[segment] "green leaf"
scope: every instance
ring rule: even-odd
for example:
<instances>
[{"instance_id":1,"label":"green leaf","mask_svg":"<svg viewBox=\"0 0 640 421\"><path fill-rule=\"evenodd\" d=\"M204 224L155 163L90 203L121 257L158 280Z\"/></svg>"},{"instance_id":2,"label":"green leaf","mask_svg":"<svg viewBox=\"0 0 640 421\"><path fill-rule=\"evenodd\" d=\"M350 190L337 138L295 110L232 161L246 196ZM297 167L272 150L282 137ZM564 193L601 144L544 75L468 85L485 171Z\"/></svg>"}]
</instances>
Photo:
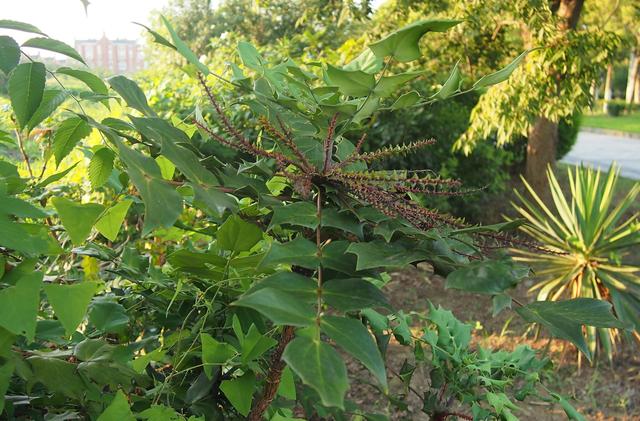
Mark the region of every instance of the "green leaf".
<instances>
[{"instance_id":1,"label":"green leaf","mask_svg":"<svg viewBox=\"0 0 640 421\"><path fill-rule=\"evenodd\" d=\"M407 108L415 104L419 101L421 97L417 91L411 91L402 95L395 101L391 107L391 109L395 111L400 109Z\"/></svg>"},{"instance_id":2,"label":"green leaf","mask_svg":"<svg viewBox=\"0 0 640 421\"><path fill-rule=\"evenodd\" d=\"M143 92L135 82L121 75L107 79L110 85L125 101L129 106L139 111L146 116L152 117L156 115L154 111L151 109Z\"/></svg>"},{"instance_id":3,"label":"green leaf","mask_svg":"<svg viewBox=\"0 0 640 421\"><path fill-rule=\"evenodd\" d=\"M24 128L38 108L42 100L44 91L46 70L44 64L37 62L20 63L12 72L8 84L8 90L14 112L18 121L20 129Z\"/></svg>"},{"instance_id":4,"label":"green leaf","mask_svg":"<svg viewBox=\"0 0 640 421\"><path fill-rule=\"evenodd\" d=\"M232 215L221 225L217 232L217 244L220 248L237 252L245 251L249 250L262 239L263 235L262 231L257 225L243 221L238 215Z\"/></svg>"},{"instance_id":5,"label":"green leaf","mask_svg":"<svg viewBox=\"0 0 640 421\"><path fill-rule=\"evenodd\" d=\"M68 168L58 173L56 173L48 177L44 180L37 184L36 186L40 188L43 188L50 184L55 182L63 178L71 171L77 166L78 162L76 162Z\"/></svg>"},{"instance_id":6,"label":"green leaf","mask_svg":"<svg viewBox=\"0 0 640 421\"><path fill-rule=\"evenodd\" d=\"M358 70L353 70L351 71L338 68L329 64L327 67L326 73L330 83L338 87L343 94L350 96L360 97L367 96L372 91L375 85L375 79L374 75Z\"/></svg>"},{"instance_id":7,"label":"green leaf","mask_svg":"<svg viewBox=\"0 0 640 421\"><path fill-rule=\"evenodd\" d=\"M161 170L162 178L166 180L172 180L175 172L175 165L168 159L164 155L160 155L155 158L156 162Z\"/></svg>"},{"instance_id":8,"label":"green leaf","mask_svg":"<svg viewBox=\"0 0 640 421\"><path fill-rule=\"evenodd\" d=\"M301 301L307 303L314 303L317 299L317 282L307 277L293 272L281 271L260 280L245 294L249 295L263 288L271 288L294 295L297 301Z\"/></svg>"},{"instance_id":9,"label":"green leaf","mask_svg":"<svg viewBox=\"0 0 640 421\"><path fill-rule=\"evenodd\" d=\"M0 245L26 254L34 256L42 254L48 254L52 251L48 242L50 238L49 230L46 226L20 223L13 222L5 215L0 214L0 231L2 234L0 237Z\"/></svg>"},{"instance_id":10,"label":"green leaf","mask_svg":"<svg viewBox=\"0 0 640 421\"><path fill-rule=\"evenodd\" d=\"M258 269L278 264L296 265L310 269L315 269L318 265L320 260L317 255L317 250L316 245L300 236L291 241L282 244L274 242L269 249L260 263Z\"/></svg>"},{"instance_id":11,"label":"green leaf","mask_svg":"<svg viewBox=\"0 0 640 421\"><path fill-rule=\"evenodd\" d=\"M109 148L102 147L95 152L90 161L88 172L89 177L92 187L96 189L104 185L107 181L112 172L115 155Z\"/></svg>"},{"instance_id":12,"label":"green leaf","mask_svg":"<svg viewBox=\"0 0 640 421\"><path fill-rule=\"evenodd\" d=\"M129 199L120 201L106 211L95 224L95 228L105 237L111 241L115 241L119 232L120 228L133 201Z\"/></svg>"},{"instance_id":13,"label":"green leaf","mask_svg":"<svg viewBox=\"0 0 640 421\"><path fill-rule=\"evenodd\" d=\"M426 252L414 249L409 249L398 243L387 243L381 240L377 240L370 242L351 243L346 252L358 255L356 270L362 270L383 267L403 267L413 262L426 259Z\"/></svg>"},{"instance_id":14,"label":"green leaf","mask_svg":"<svg viewBox=\"0 0 640 421\"><path fill-rule=\"evenodd\" d=\"M139 192L145 205L145 217L143 235L147 234L157 227L171 227L182 212L182 197L172 186L162 179L160 168L154 160L138 151L128 148L118 139L117 144L120 157L128 170L128 174Z\"/></svg>"},{"instance_id":15,"label":"green leaf","mask_svg":"<svg viewBox=\"0 0 640 421\"><path fill-rule=\"evenodd\" d=\"M239 56L242 62L245 66L249 68L257 71L261 71L263 66L264 61L260 54L254 46L249 43L241 41L238 44L237 48Z\"/></svg>"},{"instance_id":16,"label":"green leaf","mask_svg":"<svg viewBox=\"0 0 640 421\"><path fill-rule=\"evenodd\" d=\"M4 73L8 75L10 71L18 65L20 57L20 48L16 41L12 38L8 36L0 36L0 68Z\"/></svg>"},{"instance_id":17,"label":"green leaf","mask_svg":"<svg viewBox=\"0 0 640 421\"><path fill-rule=\"evenodd\" d=\"M508 79L509 77L518 66L523 59L533 50L526 50L504 68L498 71L488 75L483 76L473 85L472 89L480 89L500 83Z\"/></svg>"},{"instance_id":18,"label":"green leaf","mask_svg":"<svg viewBox=\"0 0 640 421\"><path fill-rule=\"evenodd\" d=\"M200 62L195 54L190 49L187 45L177 34L172 26L164 16L160 16L163 22L169 32L173 42L177 50L182 56L186 58L188 62L196 66L197 69L205 75L205 76L209 74L209 69L205 65Z\"/></svg>"},{"instance_id":19,"label":"green leaf","mask_svg":"<svg viewBox=\"0 0 640 421\"><path fill-rule=\"evenodd\" d=\"M32 381L41 383L51 392L75 399L82 399L87 387L82 380L77 371L77 365L60 359L41 356L32 356L27 359L33 370L34 375Z\"/></svg>"},{"instance_id":20,"label":"green leaf","mask_svg":"<svg viewBox=\"0 0 640 421\"><path fill-rule=\"evenodd\" d=\"M92 129L86 121L79 117L71 117L60 124L54 135L52 148L56 161L56 165L59 165L62 160L69 154L80 140L86 137L91 133Z\"/></svg>"},{"instance_id":21,"label":"green leaf","mask_svg":"<svg viewBox=\"0 0 640 421\"><path fill-rule=\"evenodd\" d=\"M152 35L153 39L153 41L162 45L166 46L175 50L177 50L176 46L174 45L164 37L155 31L154 31L147 26L137 22L131 22L133 23L140 26L144 28Z\"/></svg>"},{"instance_id":22,"label":"green leaf","mask_svg":"<svg viewBox=\"0 0 640 421\"><path fill-rule=\"evenodd\" d=\"M52 114L65 100L67 98L67 94L65 91L56 89L46 89L43 93L42 101L30 119L27 124L27 129L31 130Z\"/></svg>"},{"instance_id":23,"label":"green leaf","mask_svg":"<svg viewBox=\"0 0 640 421\"><path fill-rule=\"evenodd\" d=\"M26 32L34 33L46 36L47 35L33 25L17 21L9 20L0 20L0 28L10 29L15 30Z\"/></svg>"},{"instance_id":24,"label":"green leaf","mask_svg":"<svg viewBox=\"0 0 640 421\"><path fill-rule=\"evenodd\" d=\"M293 376L293 373L289 367L285 367L282 375L280 384L277 393L281 396L287 399L292 400L296 400L296 393L295 380Z\"/></svg>"},{"instance_id":25,"label":"green leaf","mask_svg":"<svg viewBox=\"0 0 640 421\"><path fill-rule=\"evenodd\" d=\"M364 308L377 307L390 307L383 293L372 283L362 279L333 279L324 283L322 287L322 295L324 300L331 306L339 310L344 311L360 310Z\"/></svg>"},{"instance_id":26,"label":"green leaf","mask_svg":"<svg viewBox=\"0 0 640 421\"><path fill-rule=\"evenodd\" d=\"M352 71L359 70L367 73L374 74L378 73L382 69L384 62L382 58L376 57L374 53L367 47L363 52L359 54L356 58L344 66L343 67L344 70Z\"/></svg>"},{"instance_id":27,"label":"green leaf","mask_svg":"<svg viewBox=\"0 0 640 421\"><path fill-rule=\"evenodd\" d=\"M95 222L104 210L104 206L99 204L82 204L74 202L62 197L53 197L52 202L57 211L62 224L65 228L75 246L83 243L89 235Z\"/></svg>"},{"instance_id":28,"label":"green leaf","mask_svg":"<svg viewBox=\"0 0 640 421\"><path fill-rule=\"evenodd\" d=\"M231 380L225 380L221 382L220 389L224 394L236 410L243 416L247 416L251 410L251 406L256 379L254 373L248 372L242 376Z\"/></svg>"},{"instance_id":29,"label":"green leaf","mask_svg":"<svg viewBox=\"0 0 640 421\"><path fill-rule=\"evenodd\" d=\"M555 393L550 393L557 401L563 409L568 418L568 419L578 421L586 421L586 419L564 398L560 395Z\"/></svg>"},{"instance_id":30,"label":"green leaf","mask_svg":"<svg viewBox=\"0 0 640 421\"><path fill-rule=\"evenodd\" d=\"M515 309L524 320L531 323L539 323L548 328L554 336L570 341L577 347L590 359L591 355L582 332L582 325L592 326L604 328L626 328L627 326L615 317L611 312L611 304L607 301L588 298L577 298L563 301L538 301Z\"/></svg>"},{"instance_id":31,"label":"green leaf","mask_svg":"<svg viewBox=\"0 0 640 421\"><path fill-rule=\"evenodd\" d=\"M118 390L114 398L110 404L106 409L97 419L97 421L135 421L135 418L133 414L130 409L129 403L124 393L120 390Z\"/></svg>"},{"instance_id":32,"label":"green leaf","mask_svg":"<svg viewBox=\"0 0 640 421\"><path fill-rule=\"evenodd\" d=\"M11 384L11 379L13 375L15 367L15 363L13 361L7 360L0 367L0 414L2 414L4 410L5 402L5 395Z\"/></svg>"},{"instance_id":33,"label":"green leaf","mask_svg":"<svg viewBox=\"0 0 640 421\"><path fill-rule=\"evenodd\" d=\"M88 281L69 285L59 284L45 284L44 289L49 303L52 307L58 319L65 329L67 336L71 336L75 331L84 318L91 300L99 288L98 282L88 282Z\"/></svg>"},{"instance_id":34,"label":"green leaf","mask_svg":"<svg viewBox=\"0 0 640 421\"><path fill-rule=\"evenodd\" d=\"M268 350L275 346L277 344L276 340L270 337L262 335L258 330L254 324L252 324L247 333L241 341L242 350L241 355L242 362L245 364L263 355Z\"/></svg>"},{"instance_id":35,"label":"green leaf","mask_svg":"<svg viewBox=\"0 0 640 421\"><path fill-rule=\"evenodd\" d=\"M419 72L410 72L402 73L386 77L382 77L379 81L374 90L375 94L382 98L387 97L391 95L397 91L400 87L409 81L414 79L425 72L417 71Z\"/></svg>"},{"instance_id":36,"label":"green leaf","mask_svg":"<svg viewBox=\"0 0 640 421\"><path fill-rule=\"evenodd\" d=\"M378 58L382 58L390 56L401 62L406 62L418 59L421 55L420 53L419 42L423 35L429 32L444 32L462 21L458 20L435 20L424 20L418 21L392 33L381 40L368 46Z\"/></svg>"},{"instance_id":37,"label":"green leaf","mask_svg":"<svg viewBox=\"0 0 640 421\"><path fill-rule=\"evenodd\" d=\"M202 361L204 365L204 371L208 378L211 379L213 370L212 365L222 365L235 356L237 352L235 348L229 344L218 341L206 333L202 333L200 337L202 345Z\"/></svg>"},{"instance_id":38,"label":"green leaf","mask_svg":"<svg viewBox=\"0 0 640 421\"><path fill-rule=\"evenodd\" d=\"M54 39L42 37L34 38L28 40L22 44L22 47L28 47L40 49L49 51L61 54L67 56L76 60L86 65L86 64L81 55L72 47L60 41Z\"/></svg>"},{"instance_id":39,"label":"green leaf","mask_svg":"<svg viewBox=\"0 0 640 421\"><path fill-rule=\"evenodd\" d=\"M509 261L485 260L470 263L448 274L445 285L446 288L458 289L463 291L486 294L499 294L512 287L516 286L521 279L528 274L528 268Z\"/></svg>"},{"instance_id":40,"label":"green leaf","mask_svg":"<svg viewBox=\"0 0 640 421\"><path fill-rule=\"evenodd\" d=\"M38 272L32 272L21 277L15 285L0 290L0 326L17 335L24 335L29 341L33 341L36 329L36 321L40 300L40 290L42 286L43 273Z\"/></svg>"},{"instance_id":41,"label":"green leaf","mask_svg":"<svg viewBox=\"0 0 640 421\"><path fill-rule=\"evenodd\" d=\"M294 225L306 227L314 230L318 225L318 218L316 206L308 202L296 202L282 206L277 206L273 208L273 216L271 219L269 227L270 228L276 225Z\"/></svg>"},{"instance_id":42,"label":"green leaf","mask_svg":"<svg viewBox=\"0 0 640 421\"><path fill-rule=\"evenodd\" d=\"M127 316L126 309L120 304L116 302L115 303L111 297L103 296L94 298L90 306L89 317L89 322L94 325L97 329L107 333L120 333L126 327L129 322L129 317Z\"/></svg>"},{"instance_id":43,"label":"green leaf","mask_svg":"<svg viewBox=\"0 0 640 421\"><path fill-rule=\"evenodd\" d=\"M493 317L497 316L500 312L508 308L511 308L512 303L512 299L509 295L505 294L496 294L492 299L492 309L493 307L492 313Z\"/></svg>"},{"instance_id":44,"label":"green leaf","mask_svg":"<svg viewBox=\"0 0 640 421\"><path fill-rule=\"evenodd\" d=\"M344 396L349 387L348 382L346 367L340 355L329 345L316 338L312 339L305 336L299 336L289 343L284 352L282 358L301 379L307 385L314 389L319 395L323 405L333 407L344 408Z\"/></svg>"},{"instance_id":45,"label":"green leaf","mask_svg":"<svg viewBox=\"0 0 640 421\"><path fill-rule=\"evenodd\" d=\"M74 78L81 81L87 86L94 92L98 94L104 95L108 95L108 87L101 78L90 72L82 70L74 69L67 67L61 67L56 70L56 73L63 74Z\"/></svg>"},{"instance_id":46,"label":"green leaf","mask_svg":"<svg viewBox=\"0 0 640 421\"><path fill-rule=\"evenodd\" d=\"M23 218L34 218L36 219L45 218L47 215L42 208L34 206L30 203L16 197L6 196L0 192L0 214L11 215Z\"/></svg>"},{"instance_id":47,"label":"green leaf","mask_svg":"<svg viewBox=\"0 0 640 421\"><path fill-rule=\"evenodd\" d=\"M313 307L308 304L300 302L294 294L269 287L265 287L248 294L242 296L232 305L251 308L259 312L271 320L275 325L309 326L314 323L316 314Z\"/></svg>"},{"instance_id":48,"label":"green leaf","mask_svg":"<svg viewBox=\"0 0 640 421\"><path fill-rule=\"evenodd\" d=\"M449 76L439 91L431 97L443 100L449 97L455 93L459 91L462 80L462 76L459 67L460 60L457 61Z\"/></svg>"},{"instance_id":49,"label":"green leaf","mask_svg":"<svg viewBox=\"0 0 640 421\"><path fill-rule=\"evenodd\" d=\"M384 362L379 351L368 330L359 320L342 317L330 316L323 316L321 323L321 328L337 345L341 347L368 368L386 390L387 384L386 372Z\"/></svg>"}]
</instances>

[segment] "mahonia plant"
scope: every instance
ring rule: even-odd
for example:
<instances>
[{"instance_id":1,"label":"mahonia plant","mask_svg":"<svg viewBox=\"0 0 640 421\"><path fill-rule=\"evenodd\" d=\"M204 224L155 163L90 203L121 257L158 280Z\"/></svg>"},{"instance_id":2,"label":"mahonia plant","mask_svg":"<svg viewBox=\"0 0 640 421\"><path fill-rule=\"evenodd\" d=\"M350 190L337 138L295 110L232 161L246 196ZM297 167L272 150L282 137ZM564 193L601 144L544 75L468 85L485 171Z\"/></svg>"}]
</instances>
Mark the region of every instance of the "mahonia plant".
<instances>
[{"instance_id":1,"label":"mahonia plant","mask_svg":"<svg viewBox=\"0 0 640 421\"><path fill-rule=\"evenodd\" d=\"M444 32L458 21L426 19L392 33L340 68L327 64L321 77L289 60L272 66L248 43L237 46L243 67L231 63L231 79L209 72L165 21L171 40L153 31L154 40L179 52L188 62L185 70L199 79L206 99L189 120L164 119L156 114L135 82L121 75L107 81L128 112L127 121L113 115L100 119L85 112L85 104L109 106L113 94L99 77L85 70L63 68L53 72L27 56L11 37L0 37L4 54L0 69L9 75L9 93L17 136L11 138L25 165L19 166L0 160L0 401L9 418L43 418L184 420L211 419L287 420L324 418L381 420L390 415L359 407L345 396L349 388L345 352L369 370L382 397L401 410L406 395L390 389L384 359L391 338L414 349L415 362L430 366L431 385L420 392L424 412L434 419L515 419L515 399L535 395L561 404L570 417L580 417L563 398L543 388L538 372L546 365L525 347L511 353L469 349L470 329L441 308L416 317L427 324L419 337L413 334L411 317L391 307L381 288L389 278L385 271L428 260L447 277L447 287L493 295L497 311L513 304L506 292L529 272L504 256L489 260L486 251L513 242L504 232L518 223L476 226L419 205L421 195L466 194L460 183L418 171L372 171L368 163L428 147L432 139L364 154L362 129L376 110L426 104L466 92L456 69L435 94L408 92L393 98L419 72L388 74L393 65L420 57L419 40L428 32ZM601 327L622 327L604 301L585 299L516 306L523 319L547 326L553 334L574 342L585 324ZM0 27L43 35L24 45L57 51L82 62L76 51L24 22L0 21ZM210 86L215 80L237 88L233 104L255 116L255 127L237 127L228 114L233 107L218 100ZM51 124L39 161L24 146L42 132L38 127ZM505 81L518 62L484 78L483 86ZM75 78L91 90L74 92L58 76ZM88 156L88 175L74 173L78 164ZM409 362L399 375L412 388ZM44 89L47 73L61 89ZM55 112L68 98L71 109ZM66 183L74 175L86 184Z\"/></svg>"}]
</instances>

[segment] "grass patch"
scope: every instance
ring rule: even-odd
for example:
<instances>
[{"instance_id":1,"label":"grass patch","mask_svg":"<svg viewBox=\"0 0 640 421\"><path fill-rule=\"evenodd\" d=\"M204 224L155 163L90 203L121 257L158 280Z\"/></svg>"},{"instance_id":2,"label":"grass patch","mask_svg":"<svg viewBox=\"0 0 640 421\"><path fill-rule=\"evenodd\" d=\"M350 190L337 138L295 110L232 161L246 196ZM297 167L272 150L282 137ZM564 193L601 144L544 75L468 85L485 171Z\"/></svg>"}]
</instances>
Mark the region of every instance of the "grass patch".
<instances>
[{"instance_id":1,"label":"grass patch","mask_svg":"<svg viewBox=\"0 0 640 421\"><path fill-rule=\"evenodd\" d=\"M613 117L608 115L582 115L582 126L596 128L636 133L640 133L640 113L632 113L632 114Z\"/></svg>"}]
</instances>

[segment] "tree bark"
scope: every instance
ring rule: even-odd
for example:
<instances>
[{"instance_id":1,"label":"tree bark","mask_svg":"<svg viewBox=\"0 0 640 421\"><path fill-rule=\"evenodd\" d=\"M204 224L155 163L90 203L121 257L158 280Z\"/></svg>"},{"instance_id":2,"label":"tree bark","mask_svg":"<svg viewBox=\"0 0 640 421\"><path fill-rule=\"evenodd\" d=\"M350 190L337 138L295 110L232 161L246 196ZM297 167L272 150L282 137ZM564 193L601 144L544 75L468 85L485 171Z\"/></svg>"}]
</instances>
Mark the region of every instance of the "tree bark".
<instances>
[{"instance_id":1,"label":"tree bark","mask_svg":"<svg viewBox=\"0 0 640 421\"><path fill-rule=\"evenodd\" d=\"M539 117L529 132L527 148L527 157L525 174L525 178L534 190L539 194L543 201L547 203L550 198L550 193L546 171L547 167L550 166L555 170L555 162L558 137L558 125L544 117Z\"/></svg>"},{"instance_id":2,"label":"tree bark","mask_svg":"<svg viewBox=\"0 0 640 421\"><path fill-rule=\"evenodd\" d=\"M636 104L640 104L640 71L639 69L636 73L635 86L634 90L633 103ZM637 69L638 67L640 70L640 63L639 61Z\"/></svg>"},{"instance_id":3,"label":"tree bark","mask_svg":"<svg viewBox=\"0 0 640 421\"><path fill-rule=\"evenodd\" d=\"M625 95L625 103L630 104L634 102L634 97L637 102L638 99L636 94L638 74L638 71L640 67L640 61L638 56L635 51L631 51L629 59L629 63L627 83Z\"/></svg>"},{"instance_id":4,"label":"tree bark","mask_svg":"<svg viewBox=\"0 0 640 421\"><path fill-rule=\"evenodd\" d=\"M555 167L555 163L558 138L558 128L557 123L551 121L543 116L539 116L529 131L528 136L525 178L545 202L549 202L550 198L549 182L546 176L546 170L548 166ZM553 9L558 17L558 30L564 32L575 29L579 19L584 0L556 0Z\"/></svg>"},{"instance_id":5,"label":"tree bark","mask_svg":"<svg viewBox=\"0 0 640 421\"><path fill-rule=\"evenodd\" d=\"M613 64L609 63L607 67L607 70L605 82L604 94L603 113L607 114L608 110L608 103L612 100L613 96L612 82L613 78Z\"/></svg>"}]
</instances>

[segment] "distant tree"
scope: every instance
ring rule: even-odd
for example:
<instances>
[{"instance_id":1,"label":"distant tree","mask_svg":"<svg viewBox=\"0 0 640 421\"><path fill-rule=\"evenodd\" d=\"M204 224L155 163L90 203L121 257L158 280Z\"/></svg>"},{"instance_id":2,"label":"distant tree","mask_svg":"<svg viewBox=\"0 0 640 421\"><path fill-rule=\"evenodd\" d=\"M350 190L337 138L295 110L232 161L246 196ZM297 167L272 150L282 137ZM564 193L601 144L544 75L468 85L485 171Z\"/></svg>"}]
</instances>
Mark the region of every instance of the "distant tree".
<instances>
[{"instance_id":1,"label":"distant tree","mask_svg":"<svg viewBox=\"0 0 640 421\"><path fill-rule=\"evenodd\" d=\"M619 38L613 33L598 27L577 26L583 6L583 0L560 0L549 3L543 0L518 0L511 2L501 2L502 10L500 15L495 17L496 25L511 24L519 27L524 46L528 48L541 47L532 51L527 58L526 63L515 70L508 83L490 87L481 98L472 114L470 127L457 143L457 147L467 152L471 151L476 143L495 131L499 144L508 143L518 136L527 136L527 151L525 176L534 189L544 196L549 187L544 168L555 163L558 138L558 120L588 105L591 101L590 86L618 48Z\"/></svg>"}]
</instances>

